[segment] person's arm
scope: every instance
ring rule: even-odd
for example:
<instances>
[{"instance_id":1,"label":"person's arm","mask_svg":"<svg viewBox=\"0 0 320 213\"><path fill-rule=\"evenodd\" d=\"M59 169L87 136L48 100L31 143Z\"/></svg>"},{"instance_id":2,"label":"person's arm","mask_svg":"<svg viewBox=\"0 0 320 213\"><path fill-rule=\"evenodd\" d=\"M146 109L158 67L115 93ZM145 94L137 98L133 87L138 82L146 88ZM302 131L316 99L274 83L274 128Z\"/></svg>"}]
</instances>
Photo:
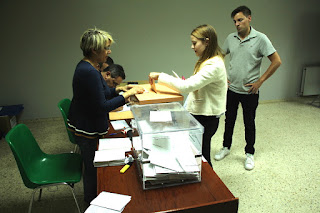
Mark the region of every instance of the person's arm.
<instances>
[{"instance_id":1,"label":"person's arm","mask_svg":"<svg viewBox=\"0 0 320 213\"><path fill-rule=\"evenodd\" d=\"M144 88L138 85L134 85L130 84L129 85L121 86L117 86L116 88L116 92L119 93L123 91L124 92L126 92L135 87L140 87L138 88L142 89Z\"/></svg>"},{"instance_id":2,"label":"person's arm","mask_svg":"<svg viewBox=\"0 0 320 213\"><path fill-rule=\"evenodd\" d=\"M129 97L134 95L136 94L140 94L144 92L144 88L140 86L131 86L133 87L129 90L123 93L122 95L125 99L127 102ZM129 84L128 86L130 86Z\"/></svg>"},{"instance_id":3,"label":"person's arm","mask_svg":"<svg viewBox=\"0 0 320 213\"><path fill-rule=\"evenodd\" d=\"M221 49L222 49L222 53L224 59L230 52L228 40L229 35L224 42L224 43ZM229 89L229 86L231 83L227 77L227 83Z\"/></svg>"},{"instance_id":4,"label":"person's arm","mask_svg":"<svg viewBox=\"0 0 320 213\"><path fill-rule=\"evenodd\" d=\"M94 111L105 111L109 112L122 105L126 103L125 102L124 97L118 96L114 88L109 88L106 84L100 73L97 72L90 69L82 72L79 80L80 81L78 86L81 90L81 96L87 99L86 104L90 105L90 108Z\"/></svg>"},{"instance_id":5,"label":"person's arm","mask_svg":"<svg viewBox=\"0 0 320 213\"><path fill-rule=\"evenodd\" d=\"M163 83L181 93L188 93L199 89L214 81L215 81L217 73L219 73L224 66L223 60L212 60L205 62L206 63L201 69L199 72L184 80L180 79L164 73L152 72L149 74L149 78L156 80L158 80L159 83Z\"/></svg>"},{"instance_id":6,"label":"person's arm","mask_svg":"<svg viewBox=\"0 0 320 213\"><path fill-rule=\"evenodd\" d=\"M124 92L121 94L125 99L127 102L129 97L136 94L140 94L144 92L144 88L140 86L136 85L128 85L124 86L119 86L115 88L116 93L118 94L122 91Z\"/></svg>"},{"instance_id":7,"label":"person's arm","mask_svg":"<svg viewBox=\"0 0 320 213\"><path fill-rule=\"evenodd\" d=\"M268 56L268 57L271 62L270 66L268 68L264 74L255 82L250 84L246 84L245 86L249 86L251 87L248 91L248 93L250 93L254 94L258 92L258 90L265 81L271 76L272 76L281 64L282 63L279 54L276 52L274 52L274 53Z\"/></svg>"},{"instance_id":8,"label":"person's arm","mask_svg":"<svg viewBox=\"0 0 320 213\"><path fill-rule=\"evenodd\" d=\"M118 94L123 91L124 92L128 91L128 90L133 87L129 87L129 85L125 85L127 86L118 86L116 87L116 91Z\"/></svg>"}]
</instances>

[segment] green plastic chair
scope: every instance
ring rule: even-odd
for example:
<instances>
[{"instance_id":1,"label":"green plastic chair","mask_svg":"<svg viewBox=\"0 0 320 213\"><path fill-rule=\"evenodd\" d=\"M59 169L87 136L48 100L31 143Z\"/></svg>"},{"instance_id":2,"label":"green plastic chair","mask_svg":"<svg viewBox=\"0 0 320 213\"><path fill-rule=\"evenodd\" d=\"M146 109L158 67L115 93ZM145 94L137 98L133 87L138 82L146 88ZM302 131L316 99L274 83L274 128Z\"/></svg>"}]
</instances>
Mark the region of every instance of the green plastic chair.
<instances>
[{"instance_id":1,"label":"green plastic chair","mask_svg":"<svg viewBox=\"0 0 320 213\"><path fill-rule=\"evenodd\" d=\"M24 124L19 124L9 131L5 138L12 151L16 161L23 181L25 186L33 190L32 197L29 206L29 213L31 213L35 192L40 188L39 201L41 198L42 188L60 185L66 185L70 187L72 193L79 213L80 209L74 193L73 185L81 180L82 170L82 159L80 155L75 153L51 154L47 154L42 151L28 127Z\"/></svg>"},{"instance_id":2,"label":"green plastic chair","mask_svg":"<svg viewBox=\"0 0 320 213\"><path fill-rule=\"evenodd\" d=\"M70 99L66 99L68 98L61 100L58 104L58 108L59 108L63 117L65 125L68 135L69 139L71 143L75 144L75 147L73 152L76 153L78 149L78 147L75 141L73 133L68 129L67 119L69 112L70 105L71 103Z\"/></svg>"}]
</instances>

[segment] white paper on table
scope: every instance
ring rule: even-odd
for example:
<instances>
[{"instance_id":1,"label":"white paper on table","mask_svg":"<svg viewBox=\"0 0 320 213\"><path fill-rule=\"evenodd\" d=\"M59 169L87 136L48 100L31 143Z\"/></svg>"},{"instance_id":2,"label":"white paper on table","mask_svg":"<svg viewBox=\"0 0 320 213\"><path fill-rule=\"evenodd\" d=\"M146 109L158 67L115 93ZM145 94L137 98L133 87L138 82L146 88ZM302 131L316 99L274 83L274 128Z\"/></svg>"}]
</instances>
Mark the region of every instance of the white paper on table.
<instances>
[{"instance_id":1,"label":"white paper on table","mask_svg":"<svg viewBox=\"0 0 320 213\"><path fill-rule=\"evenodd\" d=\"M134 137L132 137L132 142L133 146L135 149L136 150L142 150L142 146L140 137L136 136Z\"/></svg>"},{"instance_id":2,"label":"white paper on table","mask_svg":"<svg viewBox=\"0 0 320 213\"><path fill-rule=\"evenodd\" d=\"M192 147L194 147L188 135L177 134L176 136L179 138L175 138L175 141L173 149L175 153L174 154L176 157L180 165L186 173L187 172L196 172L200 171L200 169L195 157Z\"/></svg>"},{"instance_id":3,"label":"white paper on table","mask_svg":"<svg viewBox=\"0 0 320 213\"><path fill-rule=\"evenodd\" d=\"M165 169L173 170L176 172L196 172L200 171L199 164L195 158L195 154L192 148L193 145L188 134L182 133L174 132L172 133L167 133L166 135L154 137L150 137L150 139L146 141L148 142L143 144L144 148L149 148L149 159L151 163L157 166L163 167ZM159 168L155 167L157 173L168 173L160 168Z\"/></svg>"},{"instance_id":4,"label":"white paper on table","mask_svg":"<svg viewBox=\"0 0 320 213\"><path fill-rule=\"evenodd\" d=\"M140 120L142 121L138 121L139 126L142 131L143 129L143 132L152 132L152 129L148 122L145 120Z\"/></svg>"},{"instance_id":5,"label":"white paper on table","mask_svg":"<svg viewBox=\"0 0 320 213\"><path fill-rule=\"evenodd\" d=\"M155 177L156 175L155 168L154 170L154 165L149 163L145 163L144 165L143 163L143 172L144 176L149 177Z\"/></svg>"},{"instance_id":6,"label":"white paper on table","mask_svg":"<svg viewBox=\"0 0 320 213\"><path fill-rule=\"evenodd\" d=\"M129 128L129 126L125 120L117 120L113 121L110 121L111 125L113 126L114 130L119 130L127 128Z\"/></svg>"},{"instance_id":7,"label":"white paper on table","mask_svg":"<svg viewBox=\"0 0 320 213\"><path fill-rule=\"evenodd\" d=\"M92 200L90 204L114 210L119 211L121 212L130 201L131 200L131 196L108 192L103 191L93 200Z\"/></svg>"},{"instance_id":8,"label":"white paper on table","mask_svg":"<svg viewBox=\"0 0 320 213\"><path fill-rule=\"evenodd\" d=\"M173 170L177 172L182 172L184 171L179 164L177 160L174 156L169 153L164 152L160 152L152 150L150 152L149 159L151 163L168 169Z\"/></svg>"},{"instance_id":9,"label":"white paper on table","mask_svg":"<svg viewBox=\"0 0 320 213\"><path fill-rule=\"evenodd\" d=\"M143 138L143 148L150 150L154 149L158 149L160 148L168 150L167 153L171 148L169 147L171 147L170 143L170 139L168 136L164 135L160 135L156 136L152 135L145 135Z\"/></svg>"},{"instance_id":10,"label":"white paper on table","mask_svg":"<svg viewBox=\"0 0 320 213\"><path fill-rule=\"evenodd\" d=\"M171 149L171 142L169 137L165 136L161 136L159 137L153 137L152 140L152 148L150 149L162 149L170 151Z\"/></svg>"},{"instance_id":11,"label":"white paper on table","mask_svg":"<svg viewBox=\"0 0 320 213\"><path fill-rule=\"evenodd\" d=\"M150 122L172 122L172 120L171 111L150 111Z\"/></svg>"},{"instance_id":12,"label":"white paper on table","mask_svg":"<svg viewBox=\"0 0 320 213\"><path fill-rule=\"evenodd\" d=\"M131 142L129 138L102 138L104 139L99 139L99 146L98 150L110 150L119 149L124 151L126 151L124 152L131 151L131 146L132 148Z\"/></svg>"},{"instance_id":13,"label":"white paper on table","mask_svg":"<svg viewBox=\"0 0 320 213\"><path fill-rule=\"evenodd\" d=\"M176 171L165 168L158 166L154 166L155 172L158 174L163 174L176 173Z\"/></svg>"},{"instance_id":14,"label":"white paper on table","mask_svg":"<svg viewBox=\"0 0 320 213\"><path fill-rule=\"evenodd\" d=\"M129 107L126 103L124 106L123 104L123 109L120 111L130 111L131 110L130 105Z\"/></svg>"},{"instance_id":15,"label":"white paper on table","mask_svg":"<svg viewBox=\"0 0 320 213\"><path fill-rule=\"evenodd\" d=\"M121 150L102 150L98 151L95 151L94 163L95 162L104 162L111 161L120 160L125 158L125 151Z\"/></svg>"},{"instance_id":16,"label":"white paper on table","mask_svg":"<svg viewBox=\"0 0 320 213\"><path fill-rule=\"evenodd\" d=\"M86 210L85 213L118 213L121 211L118 211L102 207L94 205L90 205Z\"/></svg>"},{"instance_id":17,"label":"white paper on table","mask_svg":"<svg viewBox=\"0 0 320 213\"><path fill-rule=\"evenodd\" d=\"M176 152L176 156L179 163L185 172L196 172L200 171L200 169L196 160L195 156L192 151L190 145L186 145L178 152Z\"/></svg>"},{"instance_id":18,"label":"white paper on table","mask_svg":"<svg viewBox=\"0 0 320 213\"><path fill-rule=\"evenodd\" d=\"M183 172L183 170L177 161L175 156L173 155L175 154L172 149L171 137L169 137L166 135L151 136L149 137L145 137L143 143L143 148L148 149L148 154L149 154L148 158L152 164L157 165L161 167L170 169L175 171L176 172Z\"/></svg>"},{"instance_id":19,"label":"white paper on table","mask_svg":"<svg viewBox=\"0 0 320 213\"><path fill-rule=\"evenodd\" d=\"M156 152L160 154L166 155L170 155L170 153L172 150L171 145L170 138L166 136L155 136L150 135L146 136L145 135L143 142L143 148L148 150L151 151Z\"/></svg>"}]
</instances>

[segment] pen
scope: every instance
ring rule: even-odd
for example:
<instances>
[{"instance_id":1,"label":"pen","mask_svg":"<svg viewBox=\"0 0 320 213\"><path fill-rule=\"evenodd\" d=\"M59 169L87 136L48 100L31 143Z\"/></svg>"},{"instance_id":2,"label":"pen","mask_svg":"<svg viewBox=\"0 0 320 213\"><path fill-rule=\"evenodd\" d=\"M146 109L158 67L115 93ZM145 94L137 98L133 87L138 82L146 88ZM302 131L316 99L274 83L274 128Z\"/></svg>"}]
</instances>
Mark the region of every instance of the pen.
<instances>
[{"instance_id":1,"label":"pen","mask_svg":"<svg viewBox=\"0 0 320 213\"><path fill-rule=\"evenodd\" d=\"M119 133L113 133L109 134L109 136L116 135L122 132L117 132Z\"/></svg>"}]
</instances>

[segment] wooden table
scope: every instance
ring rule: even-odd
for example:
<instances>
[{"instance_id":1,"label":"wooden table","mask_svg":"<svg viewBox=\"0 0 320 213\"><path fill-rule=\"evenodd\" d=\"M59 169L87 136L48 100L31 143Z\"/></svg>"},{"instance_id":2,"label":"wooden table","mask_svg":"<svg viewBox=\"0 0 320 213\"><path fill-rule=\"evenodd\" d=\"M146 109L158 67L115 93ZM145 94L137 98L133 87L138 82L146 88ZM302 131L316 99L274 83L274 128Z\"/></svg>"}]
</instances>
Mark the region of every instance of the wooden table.
<instances>
[{"instance_id":1,"label":"wooden table","mask_svg":"<svg viewBox=\"0 0 320 213\"><path fill-rule=\"evenodd\" d=\"M238 198L235 198L225 185L213 170L207 162L202 162L202 181L199 183L194 183L170 187L147 190L143 190L136 166L134 163L123 175L119 172L122 166L103 167L99 167L97 171L98 181L98 194L103 191L118 193L132 196L131 200L125 208L123 212L126 213L138 213L161 212L195 212L199 213L208 212L237 212L238 208Z\"/></svg>"},{"instance_id":2,"label":"wooden table","mask_svg":"<svg viewBox=\"0 0 320 213\"><path fill-rule=\"evenodd\" d=\"M229 213L237 212L239 200L233 195L213 170L211 166L206 162L202 162L202 179L200 183L194 183L155 189L143 190L141 180L135 163L123 174L120 173L120 169L124 166L98 167L97 170L97 182L98 194L103 191L118 193L132 196L130 201L123 211L125 213L138 213L161 212L178 212L191 213L189 212L200 213L225 212ZM106 136L109 138L115 138L124 137L123 133L111 136ZM120 130L115 131L111 125L110 125L109 133L120 132ZM130 124L130 118L125 121ZM137 131L132 135L137 136Z\"/></svg>"}]
</instances>

